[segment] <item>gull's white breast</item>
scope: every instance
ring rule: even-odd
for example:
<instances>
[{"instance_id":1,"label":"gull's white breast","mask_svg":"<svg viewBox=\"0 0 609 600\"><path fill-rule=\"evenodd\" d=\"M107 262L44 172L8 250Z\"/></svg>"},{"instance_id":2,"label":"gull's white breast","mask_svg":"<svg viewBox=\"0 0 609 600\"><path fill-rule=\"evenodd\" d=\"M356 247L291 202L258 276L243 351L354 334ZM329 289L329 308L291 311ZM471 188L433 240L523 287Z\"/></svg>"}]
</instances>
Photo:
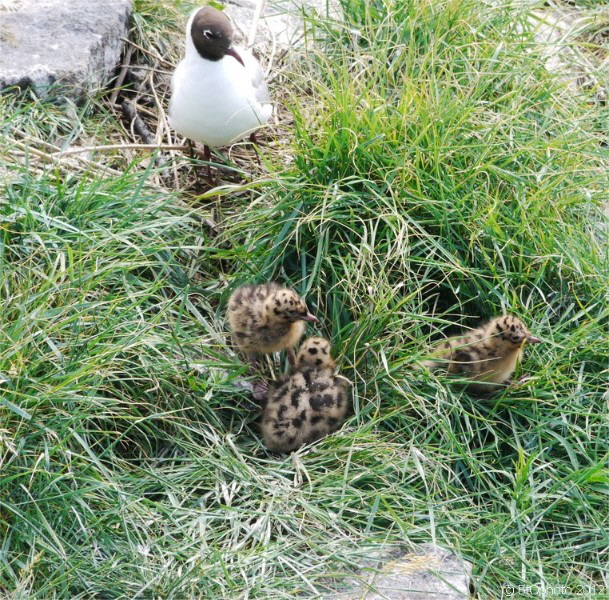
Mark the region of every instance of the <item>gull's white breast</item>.
<instances>
[{"instance_id":1,"label":"gull's white breast","mask_svg":"<svg viewBox=\"0 0 609 600\"><path fill-rule=\"evenodd\" d=\"M226 146L248 135L268 121L272 113L272 108L262 70L255 58L246 50L236 49L245 63L245 67L232 56L228 55L217 62L201 58L193 48L187 48L186 56L177 67L172 80L172 94L169 107L169 119L172 126L178 133L192 140L214 147Z\"/></svg>"}]
</instances>

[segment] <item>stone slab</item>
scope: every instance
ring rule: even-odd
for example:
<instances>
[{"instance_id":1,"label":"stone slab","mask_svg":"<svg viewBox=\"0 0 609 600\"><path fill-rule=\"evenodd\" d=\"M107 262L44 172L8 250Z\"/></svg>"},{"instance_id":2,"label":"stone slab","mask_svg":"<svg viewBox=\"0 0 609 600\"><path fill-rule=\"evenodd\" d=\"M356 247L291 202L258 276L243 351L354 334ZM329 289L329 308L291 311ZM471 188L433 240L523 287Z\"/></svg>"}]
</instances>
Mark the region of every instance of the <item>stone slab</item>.
<instances>
[{"instance_id":1,"label":"stone slab","mask_svg":"<svg viewBox=\"0 0 609 600\"><path fill-rule=\"evenodd\" d=\"M546 69L560 78L570 92L575 95L579 93L581 88L593 90L597 100L601 103L606 103L609 88L606 81L599 77L601 70L599 57L595 57L591 49L586 47L588 42L582 32L592 19L591 15L577 8L568 6L550 6L532 11L529 19L534 28L534 37L540 48L545 62ZM596 40L599 46L602 40Z\"/></svg>"},{"instance_id":2,"label":"stone slab","mask_svg":"<svg viewBox=\"0 0 609 600\"><path fill-rule=\"evenodd\" d=\"M343 15L339 0L270 0L266 1L258 0L228 0L225 11L235 26L238 42L247 47L254 46L257 52L268 57L290 48L304 47L305 15L314 15L319 18L326 18L342 21Z\"/></svg>"},{"instance_id":3,"label":"stone slab","mask_svg":"<svg viewBox=\"0 0 609 600\"><path fill-rule=\"evenodd\" d=\"M13 85L21 88L32 87L38 96L46 96L54 84L61 90L61 94L76 100L107 84L112 76L120 58L124 39L128 34L129 20L132 9L132 0L0 0L0 90Z\"/></svg>"},{"instance_id":4,"label":"stone slab","mask_svg":"<svg viewBox=\"0 0 609 600\"><path fill-rule=\"evenodd\" d=\"M379 557L369 559L362 566L358 575L350 580L351 589L326 596L327 600L466 600L470 598L471 564L460 559L448 550L432 544L423 544L414 551L408 552L398 549Z\"/></svg>"}]
</instances>

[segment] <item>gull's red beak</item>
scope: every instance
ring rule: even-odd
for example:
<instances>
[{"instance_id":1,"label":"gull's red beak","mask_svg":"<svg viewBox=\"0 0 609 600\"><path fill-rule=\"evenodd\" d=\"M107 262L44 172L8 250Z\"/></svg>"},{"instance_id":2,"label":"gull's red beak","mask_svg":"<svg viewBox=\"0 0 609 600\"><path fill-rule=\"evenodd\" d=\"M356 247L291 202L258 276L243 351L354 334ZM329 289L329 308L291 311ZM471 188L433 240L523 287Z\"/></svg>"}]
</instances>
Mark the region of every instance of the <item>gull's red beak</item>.
<instances>
[{"instance_id":1,"label":"gull's red beak","mask_svg":"<svg viewBox=\"0 0 609 600\"><path fill-rule=\"evenodd\" d=\"M229 55L235 58L241 65L245 67L244 63L240 55L232 48L230 48L225 51L225 54Z\"/></svg>"}]
</instances>

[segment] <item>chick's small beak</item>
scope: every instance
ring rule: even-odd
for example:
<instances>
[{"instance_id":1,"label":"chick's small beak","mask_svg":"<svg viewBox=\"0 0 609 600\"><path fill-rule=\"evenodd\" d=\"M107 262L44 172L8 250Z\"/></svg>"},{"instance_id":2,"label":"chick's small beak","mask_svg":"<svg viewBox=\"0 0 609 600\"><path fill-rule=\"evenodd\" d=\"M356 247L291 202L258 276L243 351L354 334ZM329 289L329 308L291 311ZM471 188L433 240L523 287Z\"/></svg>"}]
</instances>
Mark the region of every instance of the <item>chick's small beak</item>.
<instances>
[{"instance_id":1,"label":"chick's small beak","mask_svg":"<svg viewBox=\"0 0 609 600\"><path fill-rule=\"evenodd\" d=\"M302 321L303 320L308 322L319 323L319 321L315 316L308 312L306 316L302 317Z\"/></svg>"},{"instance_id":2,"label":"chick's small beak","mask_svg":"<svg viewBox=\"0 0 609 600\"><path fill-rule=\"evenodd\" d=\"M526 339L527 343L532 344L537 344L542 342L542 340L541 339L530 334L526 336Z\"/></svg>"}]
</instances>

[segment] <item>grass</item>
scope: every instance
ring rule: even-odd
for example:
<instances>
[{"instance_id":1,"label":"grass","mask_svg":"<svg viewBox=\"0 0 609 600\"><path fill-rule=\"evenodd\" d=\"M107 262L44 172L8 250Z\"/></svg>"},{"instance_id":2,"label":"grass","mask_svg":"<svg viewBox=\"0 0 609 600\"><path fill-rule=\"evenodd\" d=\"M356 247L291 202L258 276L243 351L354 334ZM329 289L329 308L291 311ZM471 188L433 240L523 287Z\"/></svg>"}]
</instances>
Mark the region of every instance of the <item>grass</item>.
<instances>
[{"instance_id":1,"label":"grass","mask_svg":"<svg viewBox=\"0 0 609 600\"><path fill-rule=\"evenodd\" d=\"M2 96L2 197L0 385L0 590L14 598L163 597L256 598L325 597L370 553L432 540L471 562L479 598L503 598L509 585L524 599L544 585L546 597L609 598L607 495L609 491L607 378L609 265L603 204L607 201L606 109L594 102L596 89L575 94L545 71L541 50L532 40L527 8L470 1L347 1L344 24L311 18L308 37L315 50L277 66L275 94L289 110L275 146L262 149L266 172L245 183L233 173L223 187L200 195L192 185L188 160L173 155L167 164L179 186L171 190L148 158L131 150L91 155L88 165L71 158L46 167L34 150L132 141L102 92L78 108L11 94ZM256 412L246 392L235 386L247 368L228 346L223 313L228 296L239 283L279 279L301 291L322 322L317 332L332 339L342 372L354 382L354 414L339 432L289 457L266 453L256 429ZM521 316L545 344L527 350L520 372L530 379L489 399L473 398L445 380L411 370L435 338L507 310ZM133 37L151 52L136 55L145 65L176 61L182 17L192 4L137 3Z\"/></svg>"}]
</instances>

